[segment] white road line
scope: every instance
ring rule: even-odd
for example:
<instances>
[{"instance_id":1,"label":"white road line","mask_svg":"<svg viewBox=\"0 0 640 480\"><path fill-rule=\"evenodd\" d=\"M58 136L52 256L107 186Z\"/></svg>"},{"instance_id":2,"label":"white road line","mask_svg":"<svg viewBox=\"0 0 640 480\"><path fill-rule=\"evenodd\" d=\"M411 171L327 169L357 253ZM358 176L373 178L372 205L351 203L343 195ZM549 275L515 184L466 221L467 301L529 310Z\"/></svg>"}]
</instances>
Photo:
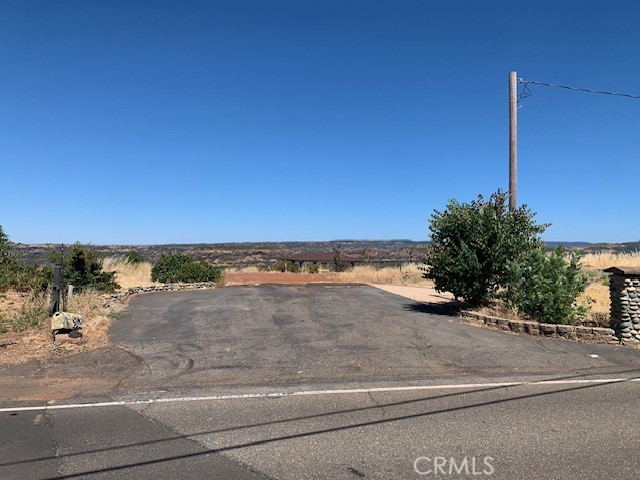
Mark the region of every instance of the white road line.
<instances>
[{"instance_id":1,"label":"white road line","mask_svg":"<svg viewBox=\"0 0 640 480\"><path fill-rule=\"evenodd\" d=\"M274 398L302 396L314 396L340 394L367 394L372 393L459 389L496 388L501 387L526 386L557 385L600 384L630 382L640 382L640 378L608 378L604 379L577 379L509 382L462 384L454 384L384 387L345 389L271 392L217 395L190 397L159 398L155 399L72 404L49 404L37 406L0 408L0 413L51 410L61 410L70 409L144 405L166 403L228 400L239 399Z\"/></svg>"}]
</instances>

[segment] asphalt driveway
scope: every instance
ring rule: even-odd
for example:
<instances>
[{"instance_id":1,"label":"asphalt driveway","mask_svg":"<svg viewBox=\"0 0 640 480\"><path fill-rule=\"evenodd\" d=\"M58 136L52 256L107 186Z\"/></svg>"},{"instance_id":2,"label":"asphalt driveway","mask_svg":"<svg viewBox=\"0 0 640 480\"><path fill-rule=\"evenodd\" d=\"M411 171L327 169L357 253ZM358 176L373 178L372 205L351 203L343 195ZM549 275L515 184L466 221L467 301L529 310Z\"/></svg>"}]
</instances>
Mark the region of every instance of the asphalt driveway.
<instances>
[{"instance_id":1,"label":"asphalt driveway","mask_svg":"<svg viewBox=\"0 0 640 480\"><path fill-rule=\"evenodd\" d=\"M554 339L520 336L482 329L466 324L458 318L432 314L421 304L371 287L358 285L265 285L249 287L229 287L216 290L145 295L133 298L125 316L113 325L110 336L116 344L125 345L144 360L144 367L122 384L122 389L164 389L321 382L372 381L504 376L513 374L542 375L553 373L613 373L640 367L640 356L630 354L629 349L595 345L585 345Z\"/></svg>"}]
</instances>

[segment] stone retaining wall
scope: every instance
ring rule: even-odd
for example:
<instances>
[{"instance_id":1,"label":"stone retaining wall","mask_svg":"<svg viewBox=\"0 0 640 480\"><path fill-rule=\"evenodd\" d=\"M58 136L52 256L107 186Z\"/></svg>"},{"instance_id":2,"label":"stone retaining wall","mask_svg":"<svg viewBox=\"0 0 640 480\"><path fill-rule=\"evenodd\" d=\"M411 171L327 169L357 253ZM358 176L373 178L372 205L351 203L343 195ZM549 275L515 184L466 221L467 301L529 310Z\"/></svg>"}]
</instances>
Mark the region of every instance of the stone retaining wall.
<instances>
[{"instance_id":1,"label":"stone retaining wall","mask_svg":"<svg viewBox=\"0 0 640 480\"><path fill-rule=\"evenodd\" d=\"M139 293L175 291L196 290L209 289L216 288L217 284L214 282L201 282L203 283L179 284L163 284L147 286L140 286L124 289L118 293L110 295L110 300L121 300L127 297L127 296Z\"/></svg>"},{"instance_id":2,"label":"stone retaining wall","mask_svg":"<svg viewBox=\"0 0 640 480\"><path fill-rule=\"evenodd\" d=\"M550 324L531 321L506 319L464 310L460 312L460 316L464 318L471 319L476 323L492 328L519 333L525 333L538 336L555 337L564 338L570 340L585 341L593 343L603 343L618 344L619 340L615 335L615 330L608 328Z\"/></svg>"}]
</instances>

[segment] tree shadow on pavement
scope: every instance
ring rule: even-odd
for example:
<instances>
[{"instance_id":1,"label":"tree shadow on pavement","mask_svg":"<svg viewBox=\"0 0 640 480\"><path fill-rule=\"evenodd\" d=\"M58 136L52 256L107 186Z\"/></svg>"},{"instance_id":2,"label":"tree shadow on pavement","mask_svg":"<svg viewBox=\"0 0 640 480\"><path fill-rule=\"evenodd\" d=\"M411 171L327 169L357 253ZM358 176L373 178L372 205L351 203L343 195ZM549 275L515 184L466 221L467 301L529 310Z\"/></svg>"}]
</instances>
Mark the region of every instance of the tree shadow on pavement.
<instances>
[{"instance_id":1,"label":"tree shadow on pavement","mask_svg":"<svg viewBox=\"0 0 640 480\"><path fill-rule=\"evenodd\" d=\"M462 304L456 301L440 303L416 302L404 305L403 309L411 312L450 316L458 316L460 311L462 310Z\"/></svg>"}]
</instances>

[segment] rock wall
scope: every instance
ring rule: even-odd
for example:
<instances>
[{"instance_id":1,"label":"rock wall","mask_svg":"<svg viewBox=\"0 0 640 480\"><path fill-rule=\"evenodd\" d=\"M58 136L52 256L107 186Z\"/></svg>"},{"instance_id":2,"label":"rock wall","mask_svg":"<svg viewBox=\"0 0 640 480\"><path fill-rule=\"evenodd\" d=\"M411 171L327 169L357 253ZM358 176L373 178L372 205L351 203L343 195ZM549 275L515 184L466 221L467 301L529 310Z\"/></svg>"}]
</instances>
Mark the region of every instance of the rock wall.
<instances>
[{"instance_id":1,"label":"rock wall","mask_svg":"<svg viewBox=\"0 0 640 480\"><path fill-rule=\"evenodd\" d=\"M640 342L640 278L613 274L610 280L611 312L612 326L618 339L625 342Z\"/></svg>"},{"instance_id":2,"label":"rock wall","mask_svg":"<svg viewBox=\"0 0 640 480\"><path fill-rule=\"evenodd\" d=\"M618 340L614 335L614 330L607 328L591 327L579 325L562 325L542 323L535 321L516 320L508 319L486 315L475 312L463 310L459 314L464 318L471 319L477 324L496 329L518 333L525 333L536 336L557 337L586 342L598 343L617 344Z\"/></svg>"},{"instance_id":3,"label":"rock wall","mask_svg":"<svg viewBox=\"0 0 640 480\"><path fill-rule=\"evenodd\" d=\"M118 293L108 296L112 300L120 300L126 298L127 296L139 293L158 292L174 291L195 290L209 289L216 288L217 284L213 282L201 282L203 283L180 284L161 284L157 285L133 287L125 289Z\"/></svg>"}]
</instances>

